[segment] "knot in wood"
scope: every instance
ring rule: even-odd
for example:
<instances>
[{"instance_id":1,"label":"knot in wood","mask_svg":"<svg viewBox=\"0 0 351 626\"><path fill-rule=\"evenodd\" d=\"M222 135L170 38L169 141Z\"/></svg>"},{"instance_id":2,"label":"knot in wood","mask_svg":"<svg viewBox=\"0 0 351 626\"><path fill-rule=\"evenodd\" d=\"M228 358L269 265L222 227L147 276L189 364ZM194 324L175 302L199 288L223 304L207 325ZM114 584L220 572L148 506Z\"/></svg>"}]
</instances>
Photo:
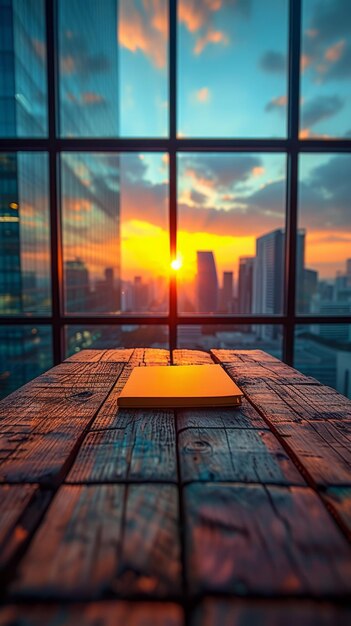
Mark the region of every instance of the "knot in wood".
<instances>
[{"instance_id":1,"label":"knot in wood","mask_svg":"<svg viewBox=\"0 0 351 626\"><path fill-rule=\"evenodd\" d=\"M202 454L211 452L211 446L208 442L201 440L197 440L187 444L184 449L185 452L189 454L196 453L202 453Z\"/></svg>"}]
</instances>

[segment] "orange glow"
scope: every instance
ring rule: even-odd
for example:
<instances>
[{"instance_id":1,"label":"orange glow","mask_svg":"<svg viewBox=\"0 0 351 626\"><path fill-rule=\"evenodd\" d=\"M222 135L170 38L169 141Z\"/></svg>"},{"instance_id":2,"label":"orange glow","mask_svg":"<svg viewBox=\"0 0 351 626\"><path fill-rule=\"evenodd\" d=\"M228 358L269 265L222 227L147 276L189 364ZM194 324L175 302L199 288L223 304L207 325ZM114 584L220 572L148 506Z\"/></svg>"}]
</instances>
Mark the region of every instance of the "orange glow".
<instances>
[{"instance_id":1,"label":"orange glow","mask_svg":"<svg viewBox=\"0 0 351 626\"><path fill-rule=\"evenodd\" d=\"M175 258L177 259L172 260L171 264L171 268L176 271L180 270L182 266L182 260L179 258Z\"/></svg>"}]
</instances>

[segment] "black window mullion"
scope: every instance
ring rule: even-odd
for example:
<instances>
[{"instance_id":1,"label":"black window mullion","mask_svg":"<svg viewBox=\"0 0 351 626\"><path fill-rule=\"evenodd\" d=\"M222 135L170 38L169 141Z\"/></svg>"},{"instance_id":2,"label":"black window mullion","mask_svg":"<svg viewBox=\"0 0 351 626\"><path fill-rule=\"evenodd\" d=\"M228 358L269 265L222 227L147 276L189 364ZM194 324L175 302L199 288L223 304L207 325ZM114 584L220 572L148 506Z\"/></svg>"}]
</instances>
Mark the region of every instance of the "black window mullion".
<instances>
[{"instance_id":1,"label":"black window mullion","mask_svg":"<svg viewBox=\"0 0 351 626\"><path fill-rule=\"evenodd\" d=\"M177 165L176 158L177 142L176 138L177 128L176 110L177 92L177 25L177 11L176 0L170 0L169 7L169 154L169 218L170 240L170 253L171 259L174 259L177 253ZM177 328L176 324L177 310L177 285L176 272L171 272L169 286L169 346L171 351L177 347Z\"/></svg>"},{"instance_id":2,"label":"black window mullion","mask_svg":"<svg viewBox=\"0 0 351 626\"><path fill-rule=\"evenodd\" d=\"M301 37L301 0L290 0L289 33L288 111L288 128L289 148L287 159L287 184L286 207L285 268L285 304L286 322L284 330L283 358L288 364L293 365L294 336L296 279L296 261L297 227L298 179L299 115L300 89L300 59Z\"/></svg>"},{"instance_id":3,"label":"black window mullion","mask_svg":"<svg viewBox=\"0 0 351 626\"><path fill-rule=\"evenodd\" d=\"M55 0L46 0L46 26L48 101L48 142L49 164L49 197L50 219L51 265L51 290L53 345L53 356L55 364L60 363L64 357L62 334L63 327L61 318L62 306L62 278L63 274L62 267L61 226L58 198L58 159L56 142L57 122L57 49Z\"/></svg>"}]
</instances>

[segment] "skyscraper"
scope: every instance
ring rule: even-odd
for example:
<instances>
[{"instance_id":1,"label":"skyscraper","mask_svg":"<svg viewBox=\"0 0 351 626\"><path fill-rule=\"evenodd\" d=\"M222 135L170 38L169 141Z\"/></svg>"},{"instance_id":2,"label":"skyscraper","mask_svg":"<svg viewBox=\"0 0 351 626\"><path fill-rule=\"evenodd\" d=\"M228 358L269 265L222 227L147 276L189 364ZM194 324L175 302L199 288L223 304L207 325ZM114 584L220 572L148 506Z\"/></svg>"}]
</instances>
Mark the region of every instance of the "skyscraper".
<instances>
[{"instance_id":1,"label":"skyscraper","mask_svg":"<svg viewBox=\"0 0 351 626\"><path fill-rule=\"evenodd\" d=\"M238 312L242 314L252 314L253 298L253 281L255 258L253 257L241 257L239 260L238 294Z\"/></svg>"},{"instance_id":2,"label":"skyscraper","mask_svg":"<svg viewBox=\"0 0 351 626\"><path fill-rule=\"evenodd\" d=\"M253 301L253 313L272 315L281 313L283 306L283 283L284 261L284 233L282 229L278 229L259 237L256 241L256 258L254 276Z\"/></svg>"},{"instance_id":3,"label":"skyscraper","mask_svg":"<svg viewBox=\"0 0 351 626\"><path fill-rule=\"evenodd\" d=\"M223 280L222 287L220 295L220 311L224 313L232 313L234 304L234 287L233 272L227 271L223 271Z\"/></svg>"},{"instance_id":4,"label":"skyscraper","mask_svg":"<svg viewBox=\"0 0 351 626\"><path fill-rule=\"evenodd\" d=\"M202 313L217 312L218 308L218 283L216 266L213 251L197 251L197 277L196 281L197 287L197 310Z\"/></svg>"}]
</instances>

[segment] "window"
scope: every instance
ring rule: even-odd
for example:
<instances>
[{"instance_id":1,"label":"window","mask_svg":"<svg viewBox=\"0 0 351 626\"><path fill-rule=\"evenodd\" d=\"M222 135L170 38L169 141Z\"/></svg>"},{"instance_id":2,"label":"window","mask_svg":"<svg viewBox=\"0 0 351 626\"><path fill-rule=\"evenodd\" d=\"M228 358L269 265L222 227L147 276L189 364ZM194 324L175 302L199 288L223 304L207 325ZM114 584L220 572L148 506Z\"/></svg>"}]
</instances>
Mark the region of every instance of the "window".
<instances>
[{"instance_id":1,"label":"window","mask_svg":"<svg viewBox=\"0 0 351 626\"><path fill-rule=\"evenodd\" d=\"M133 346L264 349L350 395L351 343L350 163L351 158L350 87L351 5L341 0L266 0L208 2L123 0L0 0L0 392L2 396L67 355L87 347ZM171 259L179 269L170 269Z\"/></svg>"}]
</instances>

